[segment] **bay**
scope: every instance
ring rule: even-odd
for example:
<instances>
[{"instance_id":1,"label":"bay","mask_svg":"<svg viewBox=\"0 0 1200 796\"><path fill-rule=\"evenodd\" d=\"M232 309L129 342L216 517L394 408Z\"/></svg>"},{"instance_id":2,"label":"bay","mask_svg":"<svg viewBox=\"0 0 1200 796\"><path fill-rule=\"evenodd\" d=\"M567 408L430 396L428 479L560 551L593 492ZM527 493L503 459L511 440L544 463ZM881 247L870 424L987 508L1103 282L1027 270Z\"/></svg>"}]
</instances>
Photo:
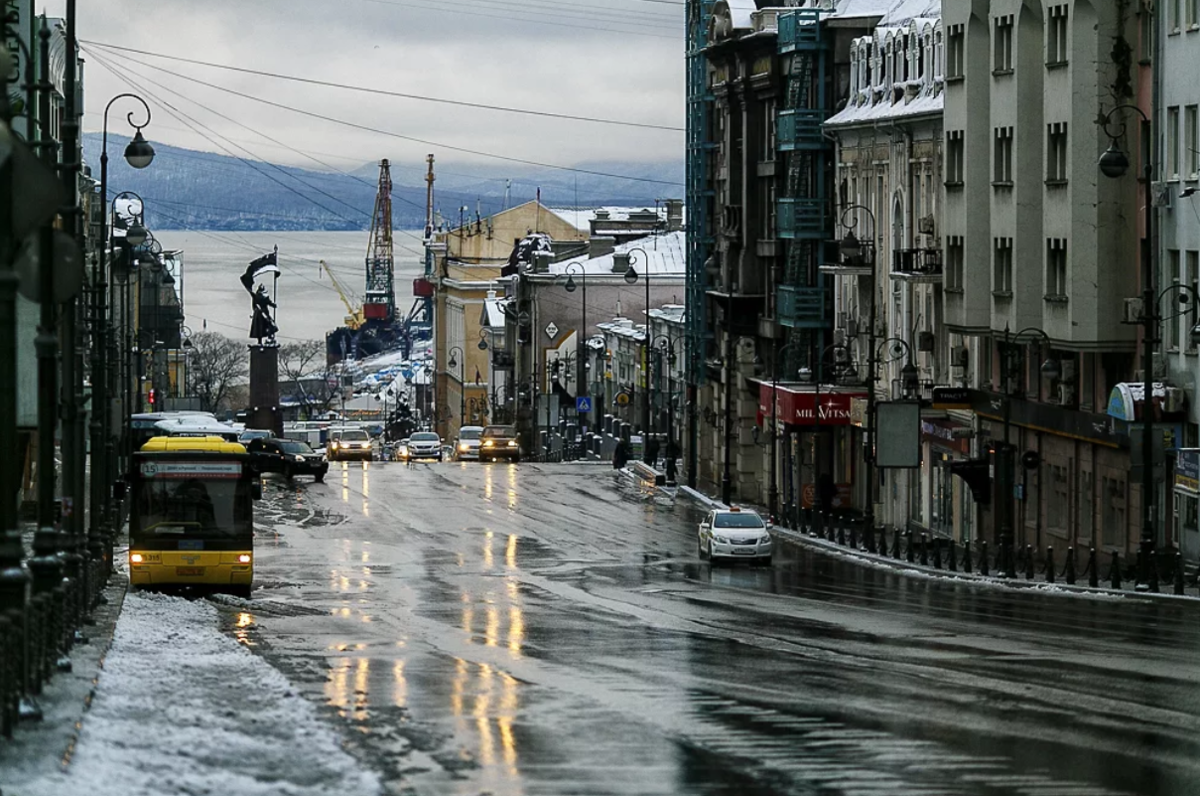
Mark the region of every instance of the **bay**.
<instances>
[{"instance_id":1,"label":"bay","mask_svg":"<svg viewBox=\"0 0 1200 796\"><path fill-rule=\"evenodd\" d=\"M369 239L369 232L214 232L198 230L155 230L155 236L165 250L182 250L182 295L186 325L193 333L205 330L248 342L251 313L250 297L239 281L249 262L279 246L278 261L282 273L277 282L279 341L285 343L300 340L323 340L326 333L343 324L347 311L327 275L321 272L319 262L324 259L349 295L352 306L358 308L365 285L365 260ZM395 280L398 312L407 313L412 304L412 281L424 273L420 232L395 232Z\"/></svg>"}]
</instances>

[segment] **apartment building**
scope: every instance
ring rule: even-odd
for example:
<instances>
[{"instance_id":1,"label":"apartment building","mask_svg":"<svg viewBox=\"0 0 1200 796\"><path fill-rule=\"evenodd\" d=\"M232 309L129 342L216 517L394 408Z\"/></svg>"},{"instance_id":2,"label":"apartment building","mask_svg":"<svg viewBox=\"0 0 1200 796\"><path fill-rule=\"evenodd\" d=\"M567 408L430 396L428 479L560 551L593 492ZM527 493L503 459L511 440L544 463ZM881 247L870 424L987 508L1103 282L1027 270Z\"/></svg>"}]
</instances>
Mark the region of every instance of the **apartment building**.
<instances>
[{"instance_id":1,"label":"apartment building","mask_svg":"<svg viewBox=\"0 0 1200 796\"><path fill-rule=\"evenodd\" d=\"M1145 193L1136 166L1118 180L1102 176L1096 162L1111 142L1097 116L1123 104L1148 103L1147 83L1138 67L1140 4L1062 0L963 0L943 5L946 51L944 117L944 315L953 384L969 388L977 423L976 456L1004 438L1003 416L1006 399L1011 413L1009 439L1018 462L1011 495L998 488L991 506L980 514L982 536L991 540L999 507L1011 506L1017 545L1094 547L1128 552L1137 545L1142 491L1131 471L1129 422L1141 412L1137 353L1137 326L1121 322L1127 299L1139 294L1139 241ZM1136 111L1122 111L1110 127L1136 164L1143 134Z\"/></svg>"}]
</instances>

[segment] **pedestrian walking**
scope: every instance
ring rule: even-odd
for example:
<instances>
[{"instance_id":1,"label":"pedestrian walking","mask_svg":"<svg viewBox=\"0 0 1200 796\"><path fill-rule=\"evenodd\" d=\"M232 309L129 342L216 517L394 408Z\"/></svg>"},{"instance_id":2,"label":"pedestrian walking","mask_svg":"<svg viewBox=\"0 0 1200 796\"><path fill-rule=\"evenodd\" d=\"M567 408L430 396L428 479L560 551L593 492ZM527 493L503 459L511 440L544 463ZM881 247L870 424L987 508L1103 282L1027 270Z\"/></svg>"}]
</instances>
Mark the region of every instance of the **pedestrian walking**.
<instances>
[{"instance_id":1,"label":"pedestrian walking","mask_svg":"<svg viewBox=\"0 0 1200 796\"><path fill-rule=\"evenodd\" d=\"M618 470L624 468L628 463L631 453L630 445L626 440L620 439L615 447L613 455L613 467Z\"/></svg>"},{"instance_id":2,"label":"pedestrian walking","mask_svg":"<svg viewBox=\"0 0 1200 796\"><path fill-rule=\"evenodd\" d=\"M652 435L647 435L646 452L645 462L652 467L656 467L660 446L658 439Z\"/></svg>"}]
</instances>

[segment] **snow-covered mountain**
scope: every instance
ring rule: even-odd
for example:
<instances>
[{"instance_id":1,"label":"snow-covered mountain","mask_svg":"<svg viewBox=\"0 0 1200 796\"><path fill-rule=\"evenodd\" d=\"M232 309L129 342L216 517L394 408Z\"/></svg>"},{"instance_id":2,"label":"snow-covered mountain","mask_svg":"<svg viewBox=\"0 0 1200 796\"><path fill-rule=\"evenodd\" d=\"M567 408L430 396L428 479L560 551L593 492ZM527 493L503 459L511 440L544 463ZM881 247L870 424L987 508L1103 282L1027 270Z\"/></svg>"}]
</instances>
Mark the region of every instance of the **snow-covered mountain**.
<instances>
[{"instance_id":1,"label":"snow-covered mountain","mask_svg":"<svg viewBox=\"0 0 1200 796\"><path fill-rule=\"evenodd\" d=\"M109 134L109 197L128 189L145 198L149 227L224 230L368 230L374 203L378 164L368 163L348 173L322 172L247 160L155 143L156 157L149 169L130 169L121 156L128 139ZM447 163L438 165L436 205L447 221L455 221L465 206L467 216L490 214L510 206L535 198L540 187L543 203L555 206L653 206L655 199L683 197L683 162L649 164L609 162L577 164L582 173L509 164L501 166ZM393 223L399 228L415 229L424 226L424 164L393 162ZM84 134L85 161L98 177L101 135Z\"/></svg>"}]
</instances>

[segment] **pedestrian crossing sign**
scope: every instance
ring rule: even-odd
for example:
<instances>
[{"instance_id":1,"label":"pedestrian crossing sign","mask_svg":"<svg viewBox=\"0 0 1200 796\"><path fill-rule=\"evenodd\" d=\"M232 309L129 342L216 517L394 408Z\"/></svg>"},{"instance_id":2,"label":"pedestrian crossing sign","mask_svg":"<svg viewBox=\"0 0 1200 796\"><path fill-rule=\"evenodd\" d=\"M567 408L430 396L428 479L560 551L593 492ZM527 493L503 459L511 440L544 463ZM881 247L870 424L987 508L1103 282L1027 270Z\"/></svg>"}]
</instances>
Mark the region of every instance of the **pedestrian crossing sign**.
<instances>
[{"instance_id":1,"label":"pedestrian crossing sign","mask_svg":"<svg viewBox=\"0 0 1200 796\"><path fill-rule=\"evenodd\" d=\"M584 396L580 396L576 398L576 410L580 413L590 413L592 410L592 401L590 397Z\"/></svg>"}]
</instances>

